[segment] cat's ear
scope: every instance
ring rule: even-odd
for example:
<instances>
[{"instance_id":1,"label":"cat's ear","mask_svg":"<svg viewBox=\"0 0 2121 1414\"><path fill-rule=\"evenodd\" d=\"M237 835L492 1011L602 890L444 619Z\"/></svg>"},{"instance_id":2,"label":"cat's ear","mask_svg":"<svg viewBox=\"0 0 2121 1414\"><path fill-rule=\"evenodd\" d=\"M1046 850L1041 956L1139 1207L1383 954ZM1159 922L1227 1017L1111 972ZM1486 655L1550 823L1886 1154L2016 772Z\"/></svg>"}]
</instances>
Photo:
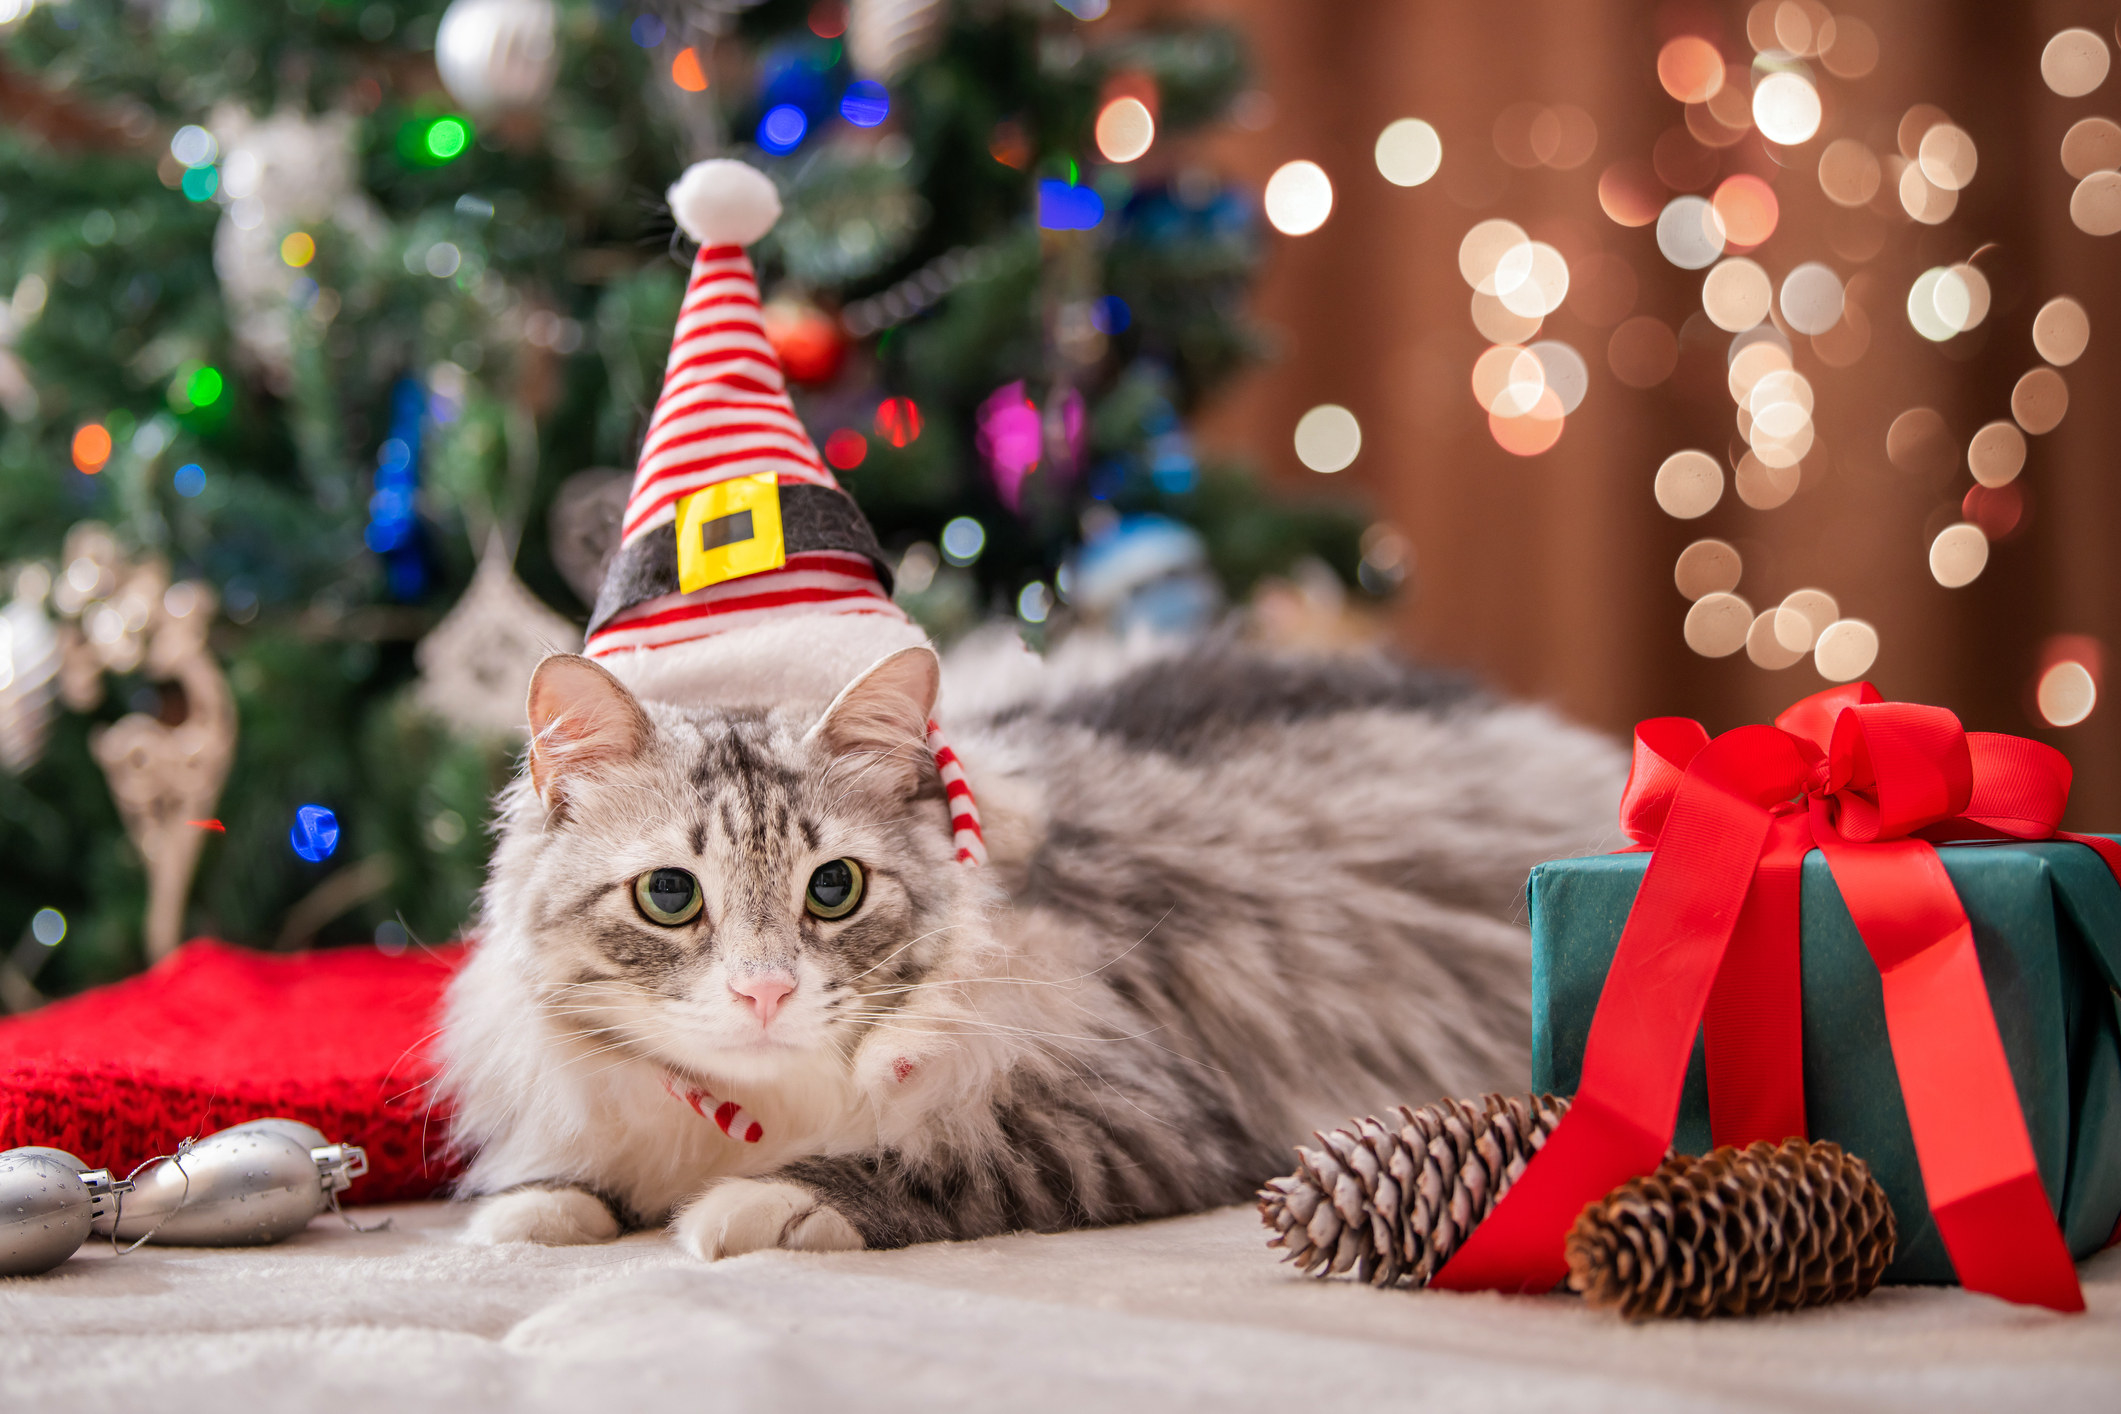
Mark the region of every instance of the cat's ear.
<instances>
[{"instance_id":1,"label":"cat's ear","mask_svg":"<svg viewBox=\"0 0 2121 1414\"><path fill-rule=\"evenodd\" d=\"M866 783L903 795L913 794L927 758L928 725L940 687L940 662L931 647L921 646L899 650L876 663L842 691L809 734L809 739Z\"/></svg>"},{"instance_id":2,"label":"cat's ear","mask_svg":"<svg viewBox=\"0 0 2121 1414\"><path fill-rule=\"evenodd\" d=\"M555 654L544 658L533 674L528 695L530 738L529 764L533 787L548 810L556 806L565 777L631 759L647 744L653 727L637 700L610 672L584 656Z\"/></svg>"}]
</instances>

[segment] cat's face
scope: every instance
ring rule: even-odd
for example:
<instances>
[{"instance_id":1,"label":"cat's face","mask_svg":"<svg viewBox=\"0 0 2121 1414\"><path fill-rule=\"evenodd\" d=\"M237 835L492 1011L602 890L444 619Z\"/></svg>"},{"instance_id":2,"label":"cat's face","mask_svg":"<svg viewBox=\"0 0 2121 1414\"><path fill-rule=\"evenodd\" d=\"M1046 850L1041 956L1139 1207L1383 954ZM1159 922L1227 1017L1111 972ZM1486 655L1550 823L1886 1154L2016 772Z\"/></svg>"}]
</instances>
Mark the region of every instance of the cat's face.
<instances>
[{"instance_id":1,"label":"cat's face","mask_svg":"<svg viewBox=\"0 0 2121 1414\"><path fill-rule=\"evenodd\" d=\"M924 748L925 722L934 697L934 655L912 649L873 669L816 724L781 714L643 706L587 659L548 659L533 690L532 795L519 801L489 885L489 909L507 910L528 940L539 1000L556 1026L614 1058L645 1058L698 1078L766 1080L851 1056L862 1036L915 995L944 951L942 920L954 858L942 795Z\"/></svg>"}]
</instances>

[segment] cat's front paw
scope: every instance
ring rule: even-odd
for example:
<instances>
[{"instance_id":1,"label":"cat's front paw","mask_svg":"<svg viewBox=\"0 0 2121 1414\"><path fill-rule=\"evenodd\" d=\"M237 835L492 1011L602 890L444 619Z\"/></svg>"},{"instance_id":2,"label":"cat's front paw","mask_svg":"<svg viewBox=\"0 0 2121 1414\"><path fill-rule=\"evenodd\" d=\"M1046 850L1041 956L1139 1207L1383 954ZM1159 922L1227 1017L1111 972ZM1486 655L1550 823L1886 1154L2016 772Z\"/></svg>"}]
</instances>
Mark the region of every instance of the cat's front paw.
<instances>
[{"instance_id":1,"label":"cat's front paw","mask_svg":"<svg viewBox=\"0 0 2121 1414\"><path fill-rule=\"evenodd\" d=\"M673 1235L683 1250L709 1261L767 1248L816 1251L861 1250L866 1244L850 1222L807 1187L773 1180L725 1179L708 1188L679 1214L672 1224Z\"/></svg>"},{"instance_id":2,"label":"cat's front paw","mask_svg":"<svg viewBox=\"0 0 2121 1414\"><path fill-rule=\"evenodd\" d=\"M527 1188L481 1198L463 1234L463 1241L480 1246L524 1242L546 1245L581 1245L611 1241L620 1234L620 1225L608 1205L595 1195L579 1188Z\"/></svg>"}]
</instances>

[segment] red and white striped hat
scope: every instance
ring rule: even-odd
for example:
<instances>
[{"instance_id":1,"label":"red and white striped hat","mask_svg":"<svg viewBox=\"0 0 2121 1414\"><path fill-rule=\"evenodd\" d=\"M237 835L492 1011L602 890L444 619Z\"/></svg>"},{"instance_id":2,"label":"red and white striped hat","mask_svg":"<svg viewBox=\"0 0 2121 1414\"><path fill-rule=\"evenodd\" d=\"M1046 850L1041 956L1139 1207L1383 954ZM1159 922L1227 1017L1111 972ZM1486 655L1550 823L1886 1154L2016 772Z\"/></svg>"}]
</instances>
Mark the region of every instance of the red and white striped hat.
<instances>
[{"instance_id":1,"label":"red and white striped hat","mask_svg":"<svg viewBox=\"0 0 2121 1414\"><path fill-rule=\"evenodd\" d=\"M646 697L733 706L827 701L884 655L928 640L891 598L889 565L861 511L828 470L794 411L779 362L765 333L756 274L743 248L764 236L781 213L777 192L768 176L741 162L719 159L693 164L668 192L679 227L699 245L621 526L621 542L592 613L585 651ZM984 860L977 812L961 769L932 726L930 740L945 782L960 859Z\"/></svg>"}]
</instances>

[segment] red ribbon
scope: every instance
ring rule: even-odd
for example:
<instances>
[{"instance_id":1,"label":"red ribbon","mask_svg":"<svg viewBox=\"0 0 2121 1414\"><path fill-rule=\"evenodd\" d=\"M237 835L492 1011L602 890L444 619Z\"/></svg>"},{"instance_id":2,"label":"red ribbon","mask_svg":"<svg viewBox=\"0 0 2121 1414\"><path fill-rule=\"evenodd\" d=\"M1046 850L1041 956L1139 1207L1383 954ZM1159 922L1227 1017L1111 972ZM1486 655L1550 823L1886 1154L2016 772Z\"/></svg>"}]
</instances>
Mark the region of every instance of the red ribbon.
<instances>
[{"instance_id":1,"label":"red ribbon","mask_svg":"<svg viewBox=\"0 0 2121 1414\"><path fill-rule=\"evenodd\" d=\"M1638 847L1654 850L1617 948L1585 1046L1581 1082L1570 1111L1504 1198L1431 1282L1442 1289L1549 1290L1565 1276L1564 1236L1586 1204L1658 1166L1672 1138L1695 1035L1704 1034L1713 1139L1719 1146L1804 1135L1799 949L1800 866L1809 849L1820 848L1882 980L1888 1033L1930 1209L1964 1287L2065 1312L2084 1309L2074 1266L2044 1191L1963 908L1931 841L1971 838L2069 839L2093 847L2121 881L2121 845L2058 831L2072 772L2061 752L2024 738L1967 731L1943 708L1885 701L1868 682L1818 692L1785 710L1772 726L1743 726L1713 739L1692 719L1658 718L1640 723L1620 820Z\"/></svg>"}]
</instances>

